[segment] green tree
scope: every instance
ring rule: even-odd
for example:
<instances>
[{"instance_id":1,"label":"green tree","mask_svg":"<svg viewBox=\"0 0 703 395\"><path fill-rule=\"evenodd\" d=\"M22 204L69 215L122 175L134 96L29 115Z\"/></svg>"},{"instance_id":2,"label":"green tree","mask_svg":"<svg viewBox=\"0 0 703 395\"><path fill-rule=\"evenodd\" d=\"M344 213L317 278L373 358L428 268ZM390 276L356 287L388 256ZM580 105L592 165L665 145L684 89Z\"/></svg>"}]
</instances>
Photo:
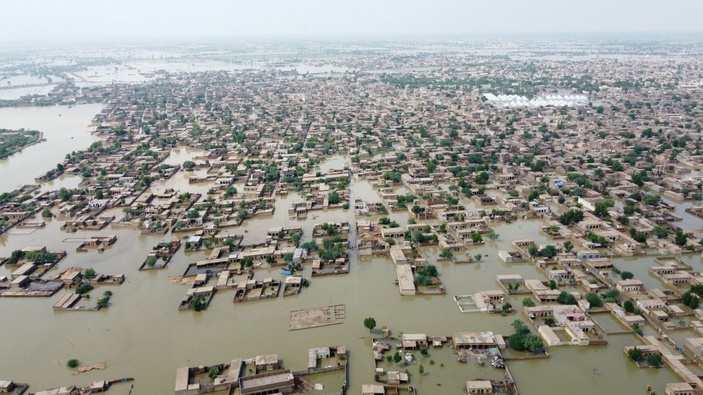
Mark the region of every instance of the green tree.
<instances>
[{"instance_id":1,"label":"green tree","mask_svg":"<svg viewBox=\"0 0 703 395\"><path fill-rule=\"evenodd\" d=\"M195 311L198 312L203 310L207 307L205 298L202 296L196 296L193 300L191 304L191 308Z\"/></svg>"},{"instance_id":2,"label":"green tree","mask_svg":"<svg viewBox=\"0 0 703 395\"><path fill-rule=\"evenodd\" d=\"M453 256L453 254L451 250L447 248L445 248L441 251L440 256L442 258L447 259L451 259Z\"/></svg>"},{"instance_id":3,"label":"green tree","mask_svg":"<svg viewBox=\"0 0 703 395\"><path fill-rule=\"evenodd\" d=\"M558 296L556 301L561 304L568 305L576 305L577 301L575 297L571 294L565 291L562 291Z\"/></svg>"},{"instance_id":4,"label":"green tree","mask_svg":"<svg viewBox=\"0 0 703 395\"><path fill-rule=\"evenodd\" d=\"M67 367L72 368L77 368L80 364L79 360L75 359L69 359L66 364Z\"/></svg>"},{"instance_id":5,"label":"green tree","mask_svg":"<svg viewBox=\"0 0 703 395\"><path fill-rule=\"evenodd\" d=\"M328 200L329 204L336 204L340 203L341 199L339 195L336 191L330 191L328 195Z\"/></svg>"},{"instance_id":6,"label":"green tree","mask_svg":"<svg viewBox=\"0 0 703 395\"><path fill-rule=\"evenodd\" d=\"M86 268L83 273L83 278L87 279L85 280L90 280L94 278L95 278L96 274L95 270L92 268Z\"/></svg>"},{"instance_id":7,"label":"green tree","mask_svg":"<svg viewBox=\"0 0 703 395\"><path fill-rule=\"evenodd\" d=\"M523 347L528 350L534 353L538 353L544 351L544 345L542 340L540 336L533 334L529 334L524 337L523 342Z\"/></svg>"},{"instance_id":8,"label":"green tree","mask_svg":"<svg viewBox=\"0 0 703 395\"><path fill-rule=\"evenodd\" d=\"M536 304L531 298L527 297L525 297L522 301L522 305L525 307L532 307L536 306Z\"/></svg>"},{"instance_id":9,"label":"green tree","mask_svg":"<svg viewBox=\"0 0 703 395\"><path fill-rule=\"evenodd\" d=\"M537 256L539 253L539 249L538 247L534 245L530 245L527 250L528 254L532 257Z\"/></svg>"},{"instance_id":10,"label":"green tree","mask_svg":"<svg viewBox=\"0 0 703 395\"><path fill-rule=\"evenodd\" d=\"M421 364L420 364L418 369L418 373L422 375L423 373L424 375L424 366Z\"/></svg>"},{"instance_id":11,"label":"green tree","mask_svg":"<svg viewBox=\"0 0 703 395\"><path fill-rule=\"evenodd\" d=\"M623 302L623 307L627 313L634 313L635 309L635 305L634 304L631 300L628 299Z\"/></svg>"},{"instance_id":12,"label":"green tree","mask_svg":"<svg viewBox=\"0 0 703 395\"><path fill-rule=\"evenodd\" d=\"M628 271L624 271L620 273L620 275L621 279L626 280L634 278L634 274Z\"/></svg>"},{"instance_id":13,"label":"green tree","mask_svg":"<svg viewBox=\"0 0 703 395\"><path fill-rule=\"evenodd\" d=\"M585 298L589 303L591 307L602 307L603 303L600 297L597 295L593 293L586 293Z\"/></svg>"},{"instance_id":14,"label":"green tree","mask_svg":"<svg viewBox=\"0 0 703 395\"><path fill-rule=\"evenodd\" d=\"M529 328L522 320L516 319L511 324L511 325L517 333L525 335L531 332Z\"/></svg>"},{"instance_id":15,"label":"green tree","mask_svg":"<svg viewBox=\"0 0 703 395\"><path fill-rule=\"evenodd\" d=\"M11 255L8 259L7 263L13 265L18 263L21 258L22 258L23 254L21 250L14 250L11 254Z\"/></svg>"},{"instance_id":16,"label":"green tree","mask_svg":"<svg viewBox=\"0 0 703 395\"><path fill-rule=\"evenodd\" d=\"M666 238L668 236L669 232L669 228L665 226L655 226L653 230L653 232L657 238L662 239Z\"/></svg>"},{"instance_id":17,"label":"green tree","mask_svg":"<svg viewBox=\"0 0 703 395\"><path fill-rule=\"evenodd\" d=\"M474 232L473 231L470 235L471 238L473 243L479 243L483 242L482 236L478 233Z\"/></svg>"},{"instance_id":18,"label":"green tree","mask_svg":"<svg viewBox=\"0 0 703 395\"><path fill-rule=\"evenodd\" d=\"M53 217L53 215L50 209L46 208L42 211L41 217L42 216L44 218L49 218Z\"/></svg>"},{"instance_id":19,"label":"green tree","mask_svg":"<svg viewBox=\"0 0 703 395\"><path fill-rule=\"evenodd\" d=\"M511 335L510 335L508 339L508 346L512 349L518 351L524 351L525 349L523 344L525 336L525 335L519 333L515 333Z\"/></svg>"},{"instance_id":20,"label":"green tree","mask_svg":"<svg viewBox=\"0 0 703 395\"><path fill-rule=\"evenodd\" d=\"M577 223L583 220L583 211L576 209L570 209L569 211L565 212L559 216L559 222L564 225L568 225Z\"/></svg>"},{"instance_id":21,"label":"green tree","mask_svg":"<svg viewBox=\"0 0 703 395\"><path fill-rule=\"evenodd\" d=\"M93 287L91 284L87 283L83 283L79 284L75 291L76 294L82 295L87 293L93 289Z\"/></svg>"},{"instance_id":22,"label":"green tree","mask_svg":"<svg viewBox=\"0 0 703 395\"><path fill-rule=\"evenodd\" d=\"M369 329L370 333L376 326L376 320L372 317L368 317L364 319L363 323L365 328Z\"/></svg>"},{"instance_id":23,"label":"green tree","mask_svg":"<svg viewBox=\"0 0 703 395\"><path fill-rule=\"evenodd\" d=\"M551 245L546 246L546 247L539 251L539 255L546 258L550 258L556 256L557 252L555 247Z\"/></svg>"},{"instance_id":24,"label":"green tree","mask_svg":"<svg viewBox=\"0 0 703 395\"><path fill-rule=\"evenodd\" d=\"M684 246L687 242L687 236L679 227L676 231L675 237L674 239L674 243L680 246Z\"/></svg>"},{"instance_id":25,"label":"green tree","mask_svg":"<svg viewBox=\"0 0 703 395\"><path fill-rule=\"evenodd\" d=\"M393 356L393 360L395 363L399 363L402 359L402 357L399 351L396 351Z\"/></svg>"},{"instance_id":26,"label":"green tree","mask_svg":"<svg viewBox=\"0 0 703 395\"><path fill-rule=\"evenodd\" d=\"M628 357L633 361L637 362L637 361L641 360L643 356L643 351L636 347L632 347L627 353Z\"/></svg>"},{"instance_id":27,"label":"green tree","mask_svg":"<svg viewBox=\"0 0 703 395\"><path fill-rule=\"evenodd\" d=\"M568 240L566 241L565 241L563 245L564 249L564 251L569 252L574 248L574 245L572 241Z\"/></svg>"},{"instance_id":28,"label":"green tree","mask_svg":"<svg viewBox=\"0 0 703 395\"><path fill-rule=\"evenodd\" d=\"M662 358L661 354L655 353L654 353L647 356L646 361L647 361L647 365L651 367L660 367L662 364Z\"/></svg>"}]
</instances>

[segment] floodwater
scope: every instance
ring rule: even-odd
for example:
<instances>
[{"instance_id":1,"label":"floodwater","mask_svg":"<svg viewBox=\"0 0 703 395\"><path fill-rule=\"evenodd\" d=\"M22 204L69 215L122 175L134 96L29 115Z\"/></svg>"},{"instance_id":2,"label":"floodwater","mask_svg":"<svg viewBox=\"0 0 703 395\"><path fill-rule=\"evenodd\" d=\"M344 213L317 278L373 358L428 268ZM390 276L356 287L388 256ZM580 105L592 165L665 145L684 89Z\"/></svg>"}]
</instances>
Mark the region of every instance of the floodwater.
<instances>
[{"instance_id":1,"label":"floodwater","mask_svg":"<svg viewBox=\"0 0 703 395\"><path fill-rule=\"evenodd\" d=\"M69 267L92 267L99 273L124 273L128 280L120 286L102 286L91 292L95 298L107 289L113 290L110 308L95 312L54 312L51 306L63 295L63 291L49 298L0 298L3 334L0 338L2 378L31 383L33 391L70 384L85 385L100 379L135 378L133 394L168 394L172 392L177 367L223 363L235 358L277 353L287 368L305 369L309 347L347 345L349 352L351 394L358 394L363 383L373 383L374 368L369 333L363 326L364 317L375 317L379 327L388 325L394 337L406 332L449 336L456 331L489 331L509 335L512 321L523 316L520 312L506 316L460 312L451 296L498 288L495 275L514 272L526 278L545 279L532 264L503 264L497 257L498 249L510 249L511 239L531 237L539 244L549 240L537 231L542 223L538 220L493 225L500 239L466 249L470 256L480 253L488 256L479 264L458 264L436 260L440 249L430 246L419 251L431 262L436 263L448 293L440 296L401 297L394 283L396 270L388 257L365 257L362 261L352 250L350 274L316 278L300 295L272 300L233 304L233 291L218 292L206 312L178 312L178 304L188 288L168 281L169 277L181 275L188 264L202 258L206 254L178 252L165 270L144 272L137 270L154 244L175 237L171 235L140 235L130 230L106 228L98 232L61 233L61 221L52 219L43 230L12 230L10 235L0 236L0 256L8 256L13 250L30 245L46 245L49 250L67 250L69 255L49 275L54 275ZM641 394L649 383L660 394L667 382L680 381L669 369L639 369L624 356L622 347L639 344L633 335L608 336L608 347L552 347L550 360L508 362L522 394L563 393L602 393ZM417 364L408 367L413 385L418 385L420 394L463 394L465 381L478 378L501 379L494 368L458 363L450 348L431 350L428 358L420 358L426 373L420 377ZM245 235L244 243L262 242L269 226L303 226L303 242L311 239L312 227L322 221L354 221L353 210L312 211L305 221L288 219L288 205L303 198L293 193L277 201L275 214L247 220L240 226L224 231ZM288 332L288 317L291 310L331 304L346 304L346 318L341 325ZM116 234L119 241L103 252L76 253L72 238ZM153 189L173 188L203 193L207 186L188 186L188 174L180 172L164 183L154 183ZM64 363L74 357L87 364L105 361L108 369L73 376ZM368 182L356 180L352 184L352 196L375 202L381 199ZM617 259L618 268L635 272L638 279L644 277L650 260ZM199 156L199 152L180 148L167 161L178 164ZM349 160L340 156L320 165L321 169L342 168ZM393 212L389 216L403 224L407 223L407 212ZM701 271L699 256L684 256L684 260ZM127 394L130 386L118 385L109 390L111 394ZM520 311L522 295L509 298ZM283 277L277 271L255 274L255 278L271 275ZM384 368L405 371L405 367L383 363ZM81 109L86 114L100 110L99 106ZM0 276L9 274L8 268L0 267ZM304 276L310 278L310 267L305 267ZM119 215L117 208L105 213Z\"/></svg>"},{"instance_id":2,"label":"floodwater","mask_svg":"<svg viewBox=\"0 0 703 395\"><path fill-rule=\"evenodd\" d=\"M90 124L94 116L100 112L103 108L101 104L89 104L87 105L39 107L14 107L0 108L0 128L11 129L33 129L42 132L46 141L28 147L6 159L0 161L0 192L9 192L22 185L34 183L34 178L44 174L64 159L66 154L89 147L91 143L97 140L89 131Z\"/></svg>"}]
</instances>

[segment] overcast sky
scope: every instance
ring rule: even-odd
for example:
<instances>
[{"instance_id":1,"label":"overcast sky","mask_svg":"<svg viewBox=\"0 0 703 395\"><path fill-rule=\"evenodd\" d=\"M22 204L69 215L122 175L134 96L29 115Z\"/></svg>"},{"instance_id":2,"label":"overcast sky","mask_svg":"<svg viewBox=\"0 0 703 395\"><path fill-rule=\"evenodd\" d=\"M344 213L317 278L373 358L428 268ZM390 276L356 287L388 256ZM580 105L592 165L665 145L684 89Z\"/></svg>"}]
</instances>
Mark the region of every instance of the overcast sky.
<instances>
[{"instance_id":1,"label":"overcast sky","mask_svg":"<svg viewBox=\"0 0 703 395\"><path fill-rule=\"evenodd\" d=\"M592 0L588 1L556 0L311 0L25 0L0 0L0 42L50 41L125 39L199 38L278 37L286 36L305 37L378 36L432 36L490 34L498 33L607 32L703 32L703 0Z\"/></svg>"}]
</instances>

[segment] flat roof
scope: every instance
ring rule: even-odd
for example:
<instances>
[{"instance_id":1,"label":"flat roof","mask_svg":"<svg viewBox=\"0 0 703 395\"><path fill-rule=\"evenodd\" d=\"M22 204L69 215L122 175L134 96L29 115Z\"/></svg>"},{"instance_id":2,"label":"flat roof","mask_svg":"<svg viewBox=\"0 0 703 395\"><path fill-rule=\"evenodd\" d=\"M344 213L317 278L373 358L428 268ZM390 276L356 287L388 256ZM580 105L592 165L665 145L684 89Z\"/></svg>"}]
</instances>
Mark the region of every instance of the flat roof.
<instances>
[{"instance_id":1,"label":"flat roof","mask_svg":"<svg viewBox=\"0 0 703 395\"><path fill-rule=\"evenodd\" d=\"M282 371L281 373L264 376L261 377L257 376L253 376L249 378L242 378L240 381L240 388L244 391L249 390L255 388L274 385L281 385L294 380L293 374L289 371Z\"/></svg>"},{"instance_id":2,"label":"flat roof","mask_svg":"<svg viewBox=\"0 0 703 395\"><path fill-rule=\"evenodd\" d=\"M176 372L175 389L176 392L181 391L185 391L188 389L189 375L189 367L181 367L183 368L178 368Z\"/></svg>"}]
</instances>

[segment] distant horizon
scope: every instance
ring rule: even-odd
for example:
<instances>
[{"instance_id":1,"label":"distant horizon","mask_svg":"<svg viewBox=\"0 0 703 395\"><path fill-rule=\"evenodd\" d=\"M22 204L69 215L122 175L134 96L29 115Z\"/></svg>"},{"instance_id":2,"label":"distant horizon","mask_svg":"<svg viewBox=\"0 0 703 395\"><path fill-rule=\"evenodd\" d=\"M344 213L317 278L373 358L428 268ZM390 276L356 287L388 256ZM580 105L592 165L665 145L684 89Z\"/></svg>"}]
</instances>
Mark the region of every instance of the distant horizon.
<instances>
[{"instance_id":1,"label":"distant horizon","mask_svg":"<svg viewBox=\"0 0 703 395\"><path fill-rule=\"evenodd\" d=\"M267 43L302 42L332 43L355 42L361 43L384 42L437 41L500 40L538 39L545 38L558 40L589 39L615 40L622 39L629 40L666 39L670 37L680 38L703 39L703 31L655 31L591 32L573 31L571 32L482 33L448 34L382 35L378 34L302 35L224 35L189 37L159 36L139 38L133 37L111 37L60 39L18 39L11 43L0 40L0 49L6 49L35 45L51 47L90 46L107 44L121 46L153 46L183 44L201 45L206 44Z\"/></svg>"},{"instance_id":2,"label":"distant horizon","mask_svg":"<svg viewBox=\"0 0 703 395\"><path fill-rule=\"evenodd\" d=\"M703 34L703 25L698 21L703 12L703 2L691 0L672 0L666 3L656 0L641 0L636 3L623 0L592 0L586 4L572 4L557 0L503 0L499 2L476 2L468 0L431 1L427 0L216 0L122 0L118 2L106 2L90 0L4 0L2 6L4 17L0 29L0 46L30 43L115 42L132 42L201 40L265 40L285 38L304 39L383 38L387 39L519 35L598 35Z\"/></svg>"}]
</instances>

